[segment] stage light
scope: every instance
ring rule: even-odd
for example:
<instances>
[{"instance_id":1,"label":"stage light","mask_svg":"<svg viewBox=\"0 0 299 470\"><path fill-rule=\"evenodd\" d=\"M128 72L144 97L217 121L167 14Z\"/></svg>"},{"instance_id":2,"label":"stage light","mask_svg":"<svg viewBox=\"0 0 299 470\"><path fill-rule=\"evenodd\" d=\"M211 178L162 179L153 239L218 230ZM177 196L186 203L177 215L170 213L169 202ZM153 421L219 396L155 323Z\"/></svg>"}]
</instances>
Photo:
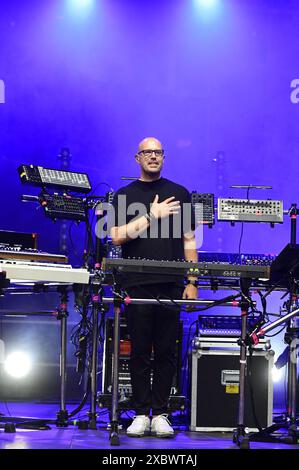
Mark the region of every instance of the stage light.
<instances>
[{"instance_id":1,"label":"stage light","mask_svg":"<svg viewBox=\"0 0 299 470\"><path fill-rule=\"evenodd\" d=\"M278 369L274 366L272 370L272 374L273 382L276 383L280 381L283 375L283 371L280 369Z\"/></svg>"},{"instance_id":2,"label":"stage light","mask_svg":"<svg viewBox=\"0 0 299 470\"><path fill-rule=\"evenodd\" d=\"M91 7L93 5L94 1L95 0L69 0L69 4L71 5L75 8L82 8L82 9Z\"/></svg>"},{"instance_id":3,"label":"stage light","mask_svg":"<svg viewBox=\"0 0 299 470\"><path fill-rule=\"evenodd\" d=\"M219 0L193 0L193 6L195 11L195 15L201 19L204 23L210 23L211 21L215 21L216 18L219 18L223 11L223 3Z\"/></svg>"},{"instance_id":4,"label":"stage light","mask_svg":"<svg viewBox=\"0 0 299 470\"><path fill-rule=\"evenodd\" d=\"M21 378L27 375L30 371L32 367L32 363L30 357L26 353L20 352L14 352L7 356L4 364L4 368L7 374L15 378Z\"/></svg>"},{"instance_id":5,"label":"stage light","mask_svg":"<svg viewBox=\"0 0 299 470\"><path fill-rule=\"evenodd\" d=\"M219 0L195 0L196 3L201 7L207 9L214 8L219 4Z\"/></svg>"},{"instance_id":6,"label":"stage light","mask_svg":"<svg viewBox=\"0 0 299 470\"><path fill-rule=\"evenodd\" d=\"M95 0L67 0L67 6L69 14L74 15L78 17L79 16L80 18L90 14L91 11L95 5Z\"/></svg>"}]
</instances>

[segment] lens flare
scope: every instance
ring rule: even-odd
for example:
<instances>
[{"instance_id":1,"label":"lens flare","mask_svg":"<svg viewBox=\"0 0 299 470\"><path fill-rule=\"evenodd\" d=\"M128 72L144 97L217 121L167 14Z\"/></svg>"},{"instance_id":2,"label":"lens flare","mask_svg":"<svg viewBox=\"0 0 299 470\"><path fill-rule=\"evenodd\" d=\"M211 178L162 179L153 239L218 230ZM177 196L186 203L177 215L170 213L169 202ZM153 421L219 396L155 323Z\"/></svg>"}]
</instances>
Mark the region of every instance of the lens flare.
<instances>
[{"instance_id":1,"label":"lens flare","mask_svg":"<svg viewBox=\"0 0 299 470\"><path fill-rule=\"evenodd\" d=\"M280 369L278 369L274 366L272 370L272 374L273 382L276 383L280 381L283 375L283 371Z\"/></svg>"},{"instance_id":2,"label":"lens flare","mask_svg":"<svg viewBox=\"0 0 299 470\"><path fill-rule=\"evenodd\" d=\"M27 375L30 371L32 367L32 363L30 357L26 353L20 352L14 352L9 354L6 359L4 364L4 368L7 374L15 378L21 378Z\"/></svg>"}]
</instances>

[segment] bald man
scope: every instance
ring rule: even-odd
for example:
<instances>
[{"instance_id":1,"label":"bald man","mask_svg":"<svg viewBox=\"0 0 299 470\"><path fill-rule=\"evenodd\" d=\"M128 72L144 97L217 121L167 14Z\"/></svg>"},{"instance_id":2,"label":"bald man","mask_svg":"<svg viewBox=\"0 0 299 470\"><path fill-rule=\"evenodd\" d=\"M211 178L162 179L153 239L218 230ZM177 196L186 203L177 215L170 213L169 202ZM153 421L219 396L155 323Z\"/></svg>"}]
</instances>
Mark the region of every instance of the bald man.
<instances>
[{"instance_id":1,"label":"bald man","mask_svg":"<svg viewBox=\"0 0 299 470\"><path fill-rule=\"evenodd\" d=\"M121 245L123 257L174 261L178 260L197 261L197 253L194 232L194 215L192 211L190 194L186 188L161 176L164 160L164 150L160 141L152 136L140 141L135 159L140 169L140 178L115 193L113 204L116 216L115 223L111 230L112 241L116 245ZM133 398L137 415L127 430L128 436L139 437L150 433L158 437L172 437L174 432L167 418L167 407L177 362L176 351L176 342L178 337L179 317L179 310L178 306L168 307L157 305L131 305L126 308L131 345L130 367ZM185 286L184 279L176 275L154 274L127 274L120 283L132 298L180 298L197 299L197 279L189 275ZM190 224L185 225L184 220L189 220ZM152 409L152 420L149 419Z\"/></svg>"}]
</instances>

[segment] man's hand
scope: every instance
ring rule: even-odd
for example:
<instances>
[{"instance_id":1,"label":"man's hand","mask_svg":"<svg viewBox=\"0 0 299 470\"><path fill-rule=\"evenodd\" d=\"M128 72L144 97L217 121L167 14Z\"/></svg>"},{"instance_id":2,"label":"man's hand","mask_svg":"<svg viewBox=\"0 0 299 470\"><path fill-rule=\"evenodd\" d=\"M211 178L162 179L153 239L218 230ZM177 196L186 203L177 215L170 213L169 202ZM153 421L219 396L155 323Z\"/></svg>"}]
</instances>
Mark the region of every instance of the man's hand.
<instances>
[{"instance_id":1,"label":"man's hand","mask_svg":"<svg viewBox=\"0 0 299 470\"><path fill-rule=\"evenodd\" d=\"M183 295L183 299L196 300L197 300L198 296L198 290L196 286L192 284L187 284L187 285L184 290Z\"/></svg>"},{"instance_id":2,"label":"man's hand","mask_svg":"<svg viewBox=\"0 0 299 470\"><path fill-rule=\"evenodd\" d=\"M180 202L176 200L174 196L170 197L159 203L159 197L160 196L156 195L150 210L156 219L161 218L161 219L174 214L178 214L180 210Z\"/></svg>"}]
</instances>

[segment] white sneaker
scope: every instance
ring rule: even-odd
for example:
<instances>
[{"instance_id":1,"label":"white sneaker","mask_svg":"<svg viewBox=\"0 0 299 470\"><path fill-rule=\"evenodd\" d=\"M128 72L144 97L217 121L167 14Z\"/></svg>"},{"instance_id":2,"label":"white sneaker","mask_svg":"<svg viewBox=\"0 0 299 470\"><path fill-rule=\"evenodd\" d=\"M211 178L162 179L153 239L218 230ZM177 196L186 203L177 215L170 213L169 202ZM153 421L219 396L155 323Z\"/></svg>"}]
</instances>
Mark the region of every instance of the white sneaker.
<instances>
[{"instance_id":1,"label":"white sneaker","mask_svg":"<svg viewBox=\"0 0 299 470\"><path fill-rule=\"evenodd\" d=\"M135 416L133 421L131 425L127 428L127 435L131 437L141 437L150 433L150 420L148 416L144 415L139 415Z\"/></svg>"},{"instance_id":2,"label":"white sneaker","mask_svg":"<svg viewBox=\"0 0 299 470\"><path fill-rule=\"evenodd\" d=\"M151 433L157 437L171 437L174 435L174 431L170 424L170 423L167 418L168 414L162 414L153 418L151 424Z\"/></svg>"}]
</instances>

